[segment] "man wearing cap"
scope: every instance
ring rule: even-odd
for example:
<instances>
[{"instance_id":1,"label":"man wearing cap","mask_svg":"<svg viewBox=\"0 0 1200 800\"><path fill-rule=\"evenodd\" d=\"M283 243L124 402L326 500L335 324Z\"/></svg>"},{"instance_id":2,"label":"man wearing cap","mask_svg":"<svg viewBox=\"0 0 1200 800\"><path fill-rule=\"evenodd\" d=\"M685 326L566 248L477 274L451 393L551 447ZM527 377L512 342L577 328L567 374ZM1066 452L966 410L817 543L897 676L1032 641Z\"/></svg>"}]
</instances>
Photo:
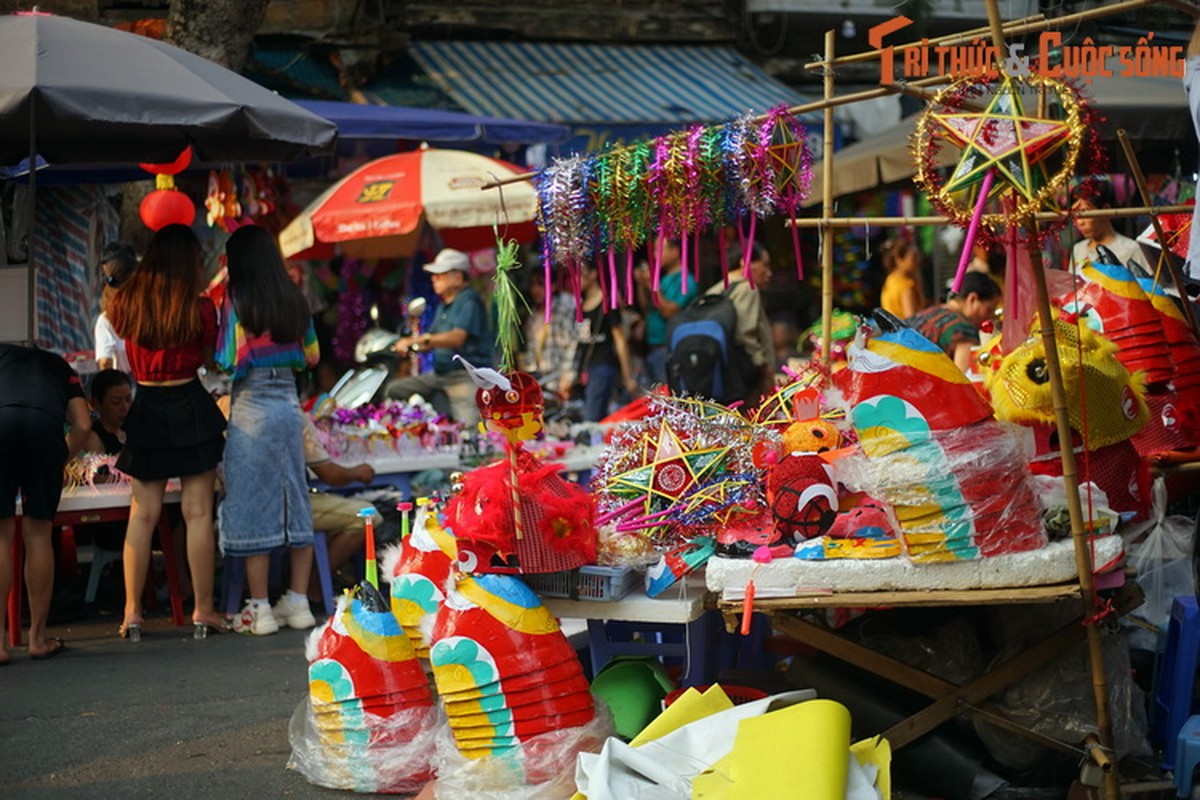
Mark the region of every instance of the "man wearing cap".
<instances>
[{"instance_id":1,"label":"man wearing cap","mask_svg":"<svg viewBox=\"0 0 1200 800\"><path fill-rule=\"evenodd\" d=\"M466 253L448 248L440 251L432 262L423 267L432 277L433 288L442 303L428 331L415 337L402 337L393 347L399 353L433 351L433 372L409 376L392 381L386 388L387 398L404 400L417 393L425 398L441 413L451 412L456 420L472 427L479 419L474 400L475 387L463 367L452 356L458 354L475 366L492 366L491 332L487 311L479 294L467 284L469 263Z\"/></svg>"}]
</instances>

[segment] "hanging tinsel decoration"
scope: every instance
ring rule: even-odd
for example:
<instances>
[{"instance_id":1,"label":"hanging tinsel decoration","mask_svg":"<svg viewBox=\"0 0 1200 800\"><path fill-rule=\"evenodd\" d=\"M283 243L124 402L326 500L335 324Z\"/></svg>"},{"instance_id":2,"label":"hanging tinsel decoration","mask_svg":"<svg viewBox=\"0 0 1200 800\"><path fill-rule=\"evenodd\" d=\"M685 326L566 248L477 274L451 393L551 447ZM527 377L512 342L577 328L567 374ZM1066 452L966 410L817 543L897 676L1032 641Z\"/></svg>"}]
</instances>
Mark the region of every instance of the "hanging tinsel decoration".
<instances>
[{"instance_id":1,"label":"hanging tinsel decoration","mask_svg":"<svg viewBox=\"0 0 1200 800\"><path fill-rule=\"evenodd\" d=\"M685 263L691 262L687 251L695 249L695 236L714 227L723 243L724 228L750 218L750 232L738 231L745 251L754 240L756 219L781 211L793 217L809 191L813 158L806 144L804 127L782 106L759 118L748 114L719 126L696 126L673 134L608 149L596 155L559 159L533 177L538 196L538 225L543 237L544 260L548 267L563 266L576 272L579 265L594 260L605 270L606 303L619 299L617 257L624 250L626 273L626 302L631 302L633 250L668 239L679 240ZM651 261L657 267L657 247L651 247ZM795 244L799 261L798 232Z\"/></svg>"}]
</instances>

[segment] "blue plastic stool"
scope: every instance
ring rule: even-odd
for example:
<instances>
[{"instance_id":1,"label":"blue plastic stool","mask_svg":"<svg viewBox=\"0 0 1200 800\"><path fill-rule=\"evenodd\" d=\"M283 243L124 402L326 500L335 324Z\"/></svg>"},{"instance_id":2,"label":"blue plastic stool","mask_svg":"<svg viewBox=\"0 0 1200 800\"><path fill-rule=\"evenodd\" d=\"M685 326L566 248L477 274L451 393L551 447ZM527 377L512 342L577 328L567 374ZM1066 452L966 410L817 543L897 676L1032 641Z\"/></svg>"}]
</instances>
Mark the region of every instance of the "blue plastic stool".
<instances>
[{"instance_id":1,"label":"blue plastic stool","mask_svg":"<svg viewBox=\"0 0 1200 800\"><path fill-rule=\"evenodd\" d=\"M222 581L222 595L221 606L227 615L235 615L240 611L245 580L244 562L242 557L228 555L225 559ZM335 607L332 588L332 578L329 562L326 535L323 531L315 531L314 535L313 552L326 615L332 617ZM274 563L275 554L271 556Z\"/></svg>"},{"instance_id":2,"label":"blue plastic stool","mask_svg":"<svg viewBox=\"0 0 1200 800\"><path fill-rule=\"evenodd\" d=\"M1176 738L1175 760L1172 766L1176 788L1176 794L1178 798L1187 798L1191 796L1194 770L1200 762L1200 716L1191 716L1183 725Z\"/></svg>"},{"instance_id":3,"label":"blue plastic stool","mask_svg":"<svg viewBox=\"0 0 1200 800\"><path fill-rule=\"evenodd\" d=\"M1197 669L1200 664L1200 608L1194 595L1180 595L1173 601L1161 671L1156 684L1151 728L1154 741L1164 748L1163 768L1172 769L1175 765L1178 736L1185 723L1196 710L1193 701Z\"/></svg>"},{"instance_id":4,"label":"blue plastic stool","mask_svg":"<svg viewBox=\"0 0 1200 800\"><path fill-rule=\"evenodd\" d=\"M613 657L620 655L656 656L662 659L680 659L686 670L679 681L682 687L708 684L709 634L718 612L707 612L689 623L667 623L636 621L611 621L592 619L588 620L589 646L593 677L598 674Z\"/></svg>"}]
</instances>

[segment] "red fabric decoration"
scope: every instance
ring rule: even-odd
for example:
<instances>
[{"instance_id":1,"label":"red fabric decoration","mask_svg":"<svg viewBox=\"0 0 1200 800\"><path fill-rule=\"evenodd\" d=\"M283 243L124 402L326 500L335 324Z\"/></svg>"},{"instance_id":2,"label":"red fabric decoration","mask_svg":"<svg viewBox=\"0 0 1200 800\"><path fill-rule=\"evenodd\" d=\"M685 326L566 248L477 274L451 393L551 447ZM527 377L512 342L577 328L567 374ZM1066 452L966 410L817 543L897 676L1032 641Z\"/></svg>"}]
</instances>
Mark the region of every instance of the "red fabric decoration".
<instances>
[{"instance_id":1,"label":"red fabric decoration","mask_svg":"<svg viewBox=\"0 0 1200 800\"><path fill-rule=\"evenodd\" d=\"M473 470L464 476L462 489L447 504L445 511L446 528L459 540L459 567L468 572L511 572L534 573L563 571L594 562L596 555L595 502L584 488L566 481L558 474L562 465L541 463L532 455L523 452L518 455L519 485L523 537L517 540L514 530L510 466L506 460Z\"/></svg>"},{"instance_id":2,"label":"red fabric decoration","mask_svg":"<svg viewBox=\"0 0 1200 800\"><path fill-rule=\"evenodd\" d=\"M180 173L190 165L192 159L193 153L191 146L187 146L173 162L159 164L151 163L139 163L139 168L156 175L175 175Z\"/></svg>"}]
</instances>

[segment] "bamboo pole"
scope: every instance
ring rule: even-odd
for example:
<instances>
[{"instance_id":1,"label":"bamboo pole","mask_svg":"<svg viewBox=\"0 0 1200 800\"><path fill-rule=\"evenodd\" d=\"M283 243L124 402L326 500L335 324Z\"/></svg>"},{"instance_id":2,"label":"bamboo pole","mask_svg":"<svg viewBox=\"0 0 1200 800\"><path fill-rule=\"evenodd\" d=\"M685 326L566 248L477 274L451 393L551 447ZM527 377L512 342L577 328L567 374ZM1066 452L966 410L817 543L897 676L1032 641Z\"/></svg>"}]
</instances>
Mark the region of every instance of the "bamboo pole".
<instances>
[{"instance_id":1,"label":"bamboo pole","mask_svg":"<svg viewBox=\"0 0 1200 800\"><path fill-rule=\"evenodd\" d=\"M1095 589L1085 523L1079 493L1071 427L1048 290L1041 249L1034 241L1027 246L1035 282L1037 311L1051 390L1060 445L1060 455L1078 578L1082 596L1081 613L1085 618L1092 614L1095 607ZM1085 621L1085 625L1100 750L1111 752L1113 739L1100 631L1095 623ZM985 0L993 42L998 55L1004 51L1004 34L997 0ZM1119 770L1104 771L1104 787L1107 800L1120 800ZM1030 218L1026 223L1032 230L1037 224L1036 220Z\"/></svg>"},{"instance_id":2,"label":"bamboo pole","mask_svg":"<svg viewBox=\"0 0 1200 800\"><path fill-rule=\"evenodd\" d=\"M920 216L877 216L824 218L820 217L806 217L785 221L785 225L792 225L802 228L848 228L864 226L881 227L902 227L924 225L939 225L951 223L950 218L942 215L924 215ZM1091 209L1069 213L1070 218L1119 218L1158 214L1181 213L1191 214L1193 209L1192 205L1145 206L1128 208ZM1068 211L1061 212L1041 212L1035 215L1033 219L1040 222L1061 220L1068 216Z\"/></svg>"},{"instance_id":3,"label":"bamboo pole","mask_svg":"<svg viewBox=\"0 0 1200 800\"><path fill-rule=\"evenodd\" d=\"M821 231L822 291L822 361L827 368L831 365L832 353L833 275L833 227L825 226ZM822 216L827 220L833 215L833 124L833 105L827 105L824 109L824 132L822 165L823 185ZM834 87L834 71L832 65L835 53L835 31L831 29L825 33L825 60L828 66L823 76L824 98L827 104L832 98Z\"/></svg>"},{"instance_id":4,"label":"bamboo pole","mask_svg":"<svg viewBox=\"0 0 1200 800\"><path fill-rule=\"evenodd\" d=\"M1123 2L1109 3L1099 7L1049 19L1040 14L1001 24L1002 36L1017 36L1076 25L1085 22L1135 10L1142 7L1159 4L1167 5L1185 13L1196 15L1200 13L1200 4L1186 0L1124 0ZM957 34L950 34L936 39L893 45L893 53L919 47L957 44L972 37L991 33L994 41L995 29L990 23L988 27L970 30ZM864 62L881 58L884 49L874 49L841 57L834 62L835 66L850 63ZM805 65L805 69L817 69L825 62L813 62ZM1003 57L1005 49L1001 43L996 45Z\"/></svg>"},{"instance_id":5,"label":"bamboo pole","mask_svg":"<svg viewBox=\"0 0 1200 800\"><path fill-rule=\"evenodd\" d=\"M907 50L920 47L964 44L990 33L990 27L985 26L933 38L893 45L893 53L902 53ZM1046 15L1040 13L1020 19L1003 23L1005 34L1019 35L1030 32L1025 28L1032 24L1045 21ZM838 66L874 60L880 58L881 50L869 50L839 57L832 62L834 66ZM803 65L806 70L814 70L826 63L822 61L815 61ZM1133 0L1140 5L1148 0Z\"/></svg>"},{"instance_id":6,"label":"bamboo pole","mask_svg":"<svg viewBox=\"0 0 1200 800\"><path fill-rule=\"evenodd\" d=\"M1181 298L1185 316L1194 334L1200 337L1200 332L1191 302L1189 302L1182 276L1167 249L1167 240L1157 215L1151 215L1152 224L1163 255L1163 261ZM1138 159L1132 148L1128 135L1124 129L1119 129L1118 137L1144 204L1151 205L1151 199L1148 187Z\"/></svg>"},{"instance_id":7,"label":"bamboo pole","mask_svg":"<svg viewBox=\"0 0 1200 800\"><path fill-rule=\"evenodd\" d=\"M828 96L821 100L790 107L786 110L793 115L811 113L901 92L901 87L922 87L948 83L953 76L936 75L900 84L887 84L875 89L865 90L838 97ZM537 173L532 171L482 184L480 190L487 190L528 180L534 177ZM753 118L754 121L762 121L766 116L762 115ZM623 145L613 150L625 149Z\"/></svg>"}]
</instances>

